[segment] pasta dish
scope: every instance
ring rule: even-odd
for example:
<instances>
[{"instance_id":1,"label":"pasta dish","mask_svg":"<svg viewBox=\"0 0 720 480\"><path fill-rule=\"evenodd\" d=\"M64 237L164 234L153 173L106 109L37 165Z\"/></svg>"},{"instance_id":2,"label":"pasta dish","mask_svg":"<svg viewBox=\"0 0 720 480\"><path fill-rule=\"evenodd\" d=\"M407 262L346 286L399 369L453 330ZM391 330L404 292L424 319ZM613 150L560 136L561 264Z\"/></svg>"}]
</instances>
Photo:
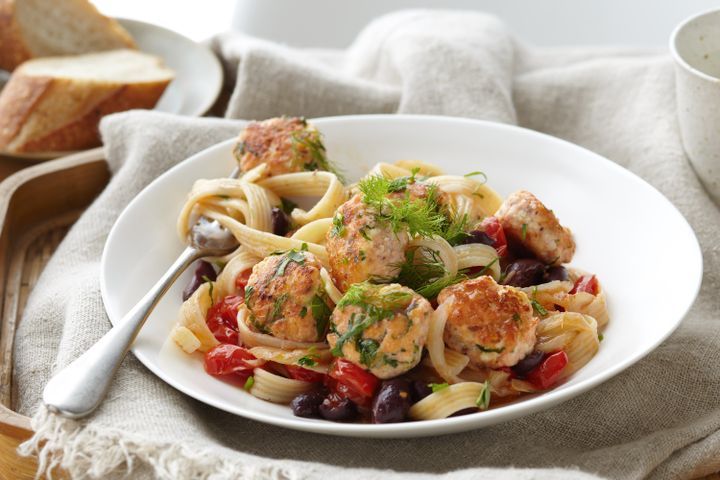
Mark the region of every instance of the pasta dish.
<instances>
[{"instance_id":1,"label":"pasta dish","mask_svg":"<svg viewBox=\"0 0 720 480\"><path fill-rule=\"evenodd\" d=\"M185 242L197 221L217 221L237 238L240 247L228 256L199 262L184 293L184 301L170 336L184 352L203 358L205 372L231 382L264 400L289 405L297 416L338 421L384 423L445 418L480 411L553 388L588 363L598 351L608 316L604 291L596 276L568 266L576 250L572 233L534 194L520 189L503 200L487 183L484 173L477 171L462 176L444 174L438 166L415 160L376 164L360 181L348 183L327 156L321 133L304 119L283 117L247 124L232 150L241 171L239 178L204 179L196 181L178 218L178 232Z\"/></svg>"}]
</instances>

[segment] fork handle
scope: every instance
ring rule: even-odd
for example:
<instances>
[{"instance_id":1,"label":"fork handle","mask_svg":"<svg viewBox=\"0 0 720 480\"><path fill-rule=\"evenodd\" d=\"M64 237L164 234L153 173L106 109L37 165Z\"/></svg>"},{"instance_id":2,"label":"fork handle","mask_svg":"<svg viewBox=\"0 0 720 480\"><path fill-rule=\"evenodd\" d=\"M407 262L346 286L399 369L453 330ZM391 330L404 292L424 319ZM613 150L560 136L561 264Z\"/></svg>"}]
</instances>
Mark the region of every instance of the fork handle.
<instances>
[{"instance_id":1,"label":"fork handle","mask_svg":"<svg viewBox=\"0 0 720 480\"><path fill-rule=\"evenodd\" d=\"M195 248L187 247L159 280L125 316L97 342L78 358L54 375L45 387L43 394L43 401L50 411L71 418L80 418L92 413L103 400L117 370L144 323L159 301L182 272L196 260L204 255Z\"/></svg>"}]
</instances>

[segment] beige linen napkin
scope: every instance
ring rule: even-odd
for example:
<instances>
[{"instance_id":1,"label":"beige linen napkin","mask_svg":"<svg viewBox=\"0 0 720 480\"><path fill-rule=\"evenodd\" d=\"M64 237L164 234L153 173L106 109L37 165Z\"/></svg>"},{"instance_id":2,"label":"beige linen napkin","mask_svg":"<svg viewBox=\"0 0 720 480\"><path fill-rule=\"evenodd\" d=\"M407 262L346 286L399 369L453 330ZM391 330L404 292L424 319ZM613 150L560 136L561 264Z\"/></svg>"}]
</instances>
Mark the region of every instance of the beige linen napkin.
<instances>
[{"instance_id":1,"label":"beige linen napkin","mask_svg":"<svg viewBox=\"0 0 720 480\"><path fill-rule=\"evenodd\" d=\"M48 265L30 300L18 332L15 371L21 411L33 415L36 435L23 452L39 452L43 469L59 464L78 477L111 477L132 470L131 477L190 478L427 478L442 472L447 479L594 478L591 474L614 478L689 478L720 469L720 335L719 258L720 217L685 160L677 130L672 63L666 55L647 55L629 51L589 50L538 50L518 45L499 20L469 12L411 11L386 16L369 25L346 52L296 50L235 34L216 37L213 47L224 60L232 93L227 112L230 118L260 119L283 114L313 116L383 112L424 113L471 117L513 123L552 134L590 148L642 176L670 198L689 220L702 243L706 273L699 299L677 332L643 361L591 391L555 408L489 428L450 436L403 440L336 438L287 430L229 415L180 394L145 369L131 354L126 360L106 401L92 418L78 422L57 418L38 408L41 390L52 371L78 356L109 328L99 291L99 259L109 228L128 201L161 172L201 149L237 134L238 125L232 121L182 118L146 112L119 114L103 120L102 133L114 177L107 189L79 220ZM657 260L657 275L673 275L672 255ZM672 292L658 292L658 303Z\"/></svg>"}]
</instances>

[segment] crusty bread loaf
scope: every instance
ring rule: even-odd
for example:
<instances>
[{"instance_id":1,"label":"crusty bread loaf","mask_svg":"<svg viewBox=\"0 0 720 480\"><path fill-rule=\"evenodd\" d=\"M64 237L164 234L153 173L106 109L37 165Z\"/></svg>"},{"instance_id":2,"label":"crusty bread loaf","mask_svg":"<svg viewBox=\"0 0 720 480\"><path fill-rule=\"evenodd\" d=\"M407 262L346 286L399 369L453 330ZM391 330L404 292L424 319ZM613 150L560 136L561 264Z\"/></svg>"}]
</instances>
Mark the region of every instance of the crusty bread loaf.
<instances>
[{"instance_id":1,"label":"crusty bread loaf","mask_svg":"<svg viewBox=\"0 0 720 480\"><path fill-rule=\"evenodd\" d=\"M135 48L134 41L125 29L116 21L100 14L88 0L0 0L0 69L12 70L25 61L32 58L61 55L78 54L115 49Z\"/></svg>"},{"instance_id":2,"label":"crusty bread loaf","mask_svg":"<svg viewBox=\"0 0 720 480\"><path fill-rule=\"evenodd\" d=\"M99 145L100 141L97 127L102 116L110 113L137 108L153 108L173 77L172 71L163 66L160 58L133 50L116 50L105 52L66 57L51 57L31 60L23 64L14 71L7 85L0 93L0 151L11 153L47 152L81 150Z\"/></svg>"}]
</instances>

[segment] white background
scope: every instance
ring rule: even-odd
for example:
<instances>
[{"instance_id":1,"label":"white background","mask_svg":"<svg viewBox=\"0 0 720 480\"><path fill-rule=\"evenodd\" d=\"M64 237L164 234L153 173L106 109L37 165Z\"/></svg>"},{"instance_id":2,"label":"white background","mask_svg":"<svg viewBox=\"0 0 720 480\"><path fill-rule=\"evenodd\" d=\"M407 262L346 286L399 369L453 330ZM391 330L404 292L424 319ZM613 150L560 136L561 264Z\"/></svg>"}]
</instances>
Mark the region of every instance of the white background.
<instances>
[{"instance_id":1,"label":"white background","mask_svg":"<svg viewBox=\"0 0 720 480\"><path fill-rule=\"evenodd\" d=\"M540 45L622 45L648 47L665 47L672 29L684 18L697 12L720 7L720 1L701 0L387 0L115 0L92 0L105 14L137 19L161 25L179 32L195 40L203 40L216 33L229 30L234 27L247 33L300 46L346 46L368 20L386 11L417 6L441 8L452 7L483 10L500 16L523 40Z\"/></svg>"}]
</instances>

